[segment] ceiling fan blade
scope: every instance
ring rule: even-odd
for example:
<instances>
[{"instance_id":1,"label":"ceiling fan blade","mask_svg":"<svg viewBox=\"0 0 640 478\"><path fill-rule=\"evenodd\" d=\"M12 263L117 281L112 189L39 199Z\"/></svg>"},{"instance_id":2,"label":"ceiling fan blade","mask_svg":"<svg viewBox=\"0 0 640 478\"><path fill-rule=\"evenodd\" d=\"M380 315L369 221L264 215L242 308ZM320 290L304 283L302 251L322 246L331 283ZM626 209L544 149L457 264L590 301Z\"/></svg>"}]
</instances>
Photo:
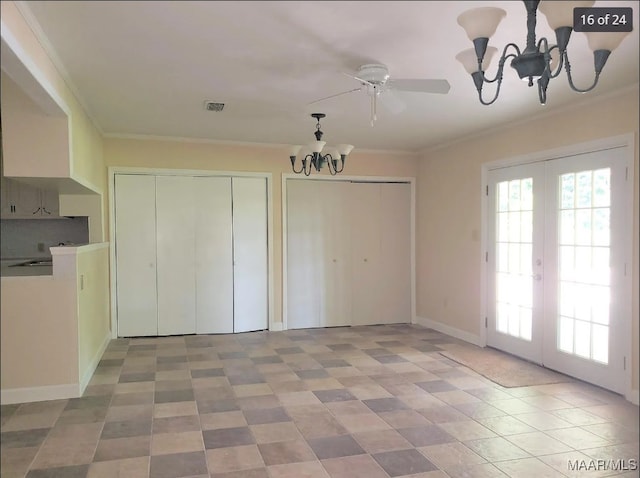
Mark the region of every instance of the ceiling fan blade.
<instances>
[{"instance_id":1,"label":"ceiling fan blade","mask_svg":"<svg viewBox=\"0 0 640 478\"><path fill-rule=\"evenodd\" d=\"M445 94L450 90L450 85L447 80L435 79L389 79L386 84L390 88L401 91L418 92Z\"/></svg>"},{"instance_id":2,"label":"ceiling fan blade","mask_svg":"<svg viewBox=\"0 0 640 478\"><path fill-rule=\"evenodd\" d=\"M337 97L343 95L358 91L361 91L362 87L356 88L355 88L351 90L324 97L306 104L308 105L320 102L329 99Z\"/></svg>"},{"instance_id":3,"label":"ceiling fan blade","mask_svg":"<svg viewBox=\"0 0 640 478\"><path fill-rule=\"evenodd\" d=\"M366 85L373 85L373 83L369 81L353 75L351 74L342 72L342 74L350 78L357 80Z\"/></svg>"}]
</instances>

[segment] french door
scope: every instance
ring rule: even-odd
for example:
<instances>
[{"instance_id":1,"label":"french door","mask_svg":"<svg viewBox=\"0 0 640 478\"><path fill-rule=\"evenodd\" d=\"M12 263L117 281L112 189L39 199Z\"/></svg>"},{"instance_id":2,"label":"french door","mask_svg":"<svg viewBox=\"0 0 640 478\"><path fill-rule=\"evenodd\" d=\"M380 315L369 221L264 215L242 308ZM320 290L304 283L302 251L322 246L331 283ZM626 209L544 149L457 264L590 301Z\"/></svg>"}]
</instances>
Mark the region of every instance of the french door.
<instances>
[{"instance_id":1,"label":"french door","mask_svg":"<svg viewBox=\"0 0 640 478\"><path fill-rule=\"evenodd\" d=\"M488 266L487 289L488 297L487 344L561 372L618 392L624 392L624 377L626 338L631 332L626 304L625 271L627 232L625 210L627 188L625 147L621 147L535 163L492 170L488 175Z\"/></svg>"}]
</instances>

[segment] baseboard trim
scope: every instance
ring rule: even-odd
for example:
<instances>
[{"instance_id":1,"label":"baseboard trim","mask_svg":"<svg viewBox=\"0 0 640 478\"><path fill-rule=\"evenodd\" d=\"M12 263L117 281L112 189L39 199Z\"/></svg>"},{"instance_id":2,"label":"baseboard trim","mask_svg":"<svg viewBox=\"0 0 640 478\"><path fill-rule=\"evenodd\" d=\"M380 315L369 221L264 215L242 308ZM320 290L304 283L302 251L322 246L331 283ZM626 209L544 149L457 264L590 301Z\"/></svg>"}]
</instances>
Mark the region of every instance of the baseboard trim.
<instances>
[{"instance_id":1,"label":"baseboard trim","mask_svg":"<svg viewBox=\"0 0 640 478\"><path fill-rule=\"evenodd\" d=\"M0 401L3 405L6 404L23 403L73 398L81 396L79 384L66 384L35 387L8 389L0 391Z\"/></svg>"},{"instance_id":2,"label":"baseboard trim","mask_svg":"<svg viewBox=\"0 0 640 478\"><path fill-rule=\"evenodd\" d=\"M483 347L484 345L481 340L480 336L478 336L451 326L426 318L416 316L416 320L415 323L453 337L478 346Z\"/></svg>"},{"instance_id":3,"label":"baseboard trim","mask_svg":"<svg viewBox=\"0 0 640 478\"><path fill-rule=\"evenodd\" d=\"M82 395L91 379L111 339L111 332L107 331L104 338L102 343L98 349L98 350L92 359L86 371L80 381L80 395Z\"/></svg>"},{"instance_id":4,"label":"baseboard trim","mask_svg":"<svg viewBox=\"0 0 640 478\"><path fill-rule=\"evenodd\" d=\"M283 331L283 323L281 322L272 322L270 326L269 331L275 332L278 331Z\"/></svg>"},{"instance_id":5,"label":"baseboard trim","mask_svg":"<svg viewBox=\"0 0 640 478\"><path fill-rule=\"evenodd\" d=\"M640 405L640 391L637 389L632 389L624 396L627 400L635 405Z\"/></svg>"}]
</instances>

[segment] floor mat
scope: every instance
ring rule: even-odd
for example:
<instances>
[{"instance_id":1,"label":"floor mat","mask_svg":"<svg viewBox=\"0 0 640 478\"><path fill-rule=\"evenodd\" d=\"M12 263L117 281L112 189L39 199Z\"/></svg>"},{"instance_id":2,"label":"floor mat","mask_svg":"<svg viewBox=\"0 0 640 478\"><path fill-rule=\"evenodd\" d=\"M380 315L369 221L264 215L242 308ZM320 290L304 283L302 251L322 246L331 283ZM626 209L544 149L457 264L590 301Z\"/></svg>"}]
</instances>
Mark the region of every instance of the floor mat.
<instances>
[{"instance_id":1,"label":"floor mat","mask_svg":"<svg viewBox=\"0 0 640 478\"><path fill-rule=\"evenodd\" d=\"M448 348L440 354L471 369L477 373L502 386L509 388L575 381L570 377L553 371L494 349L465 345L455 345Z\"/></svg>"}]
</instances>

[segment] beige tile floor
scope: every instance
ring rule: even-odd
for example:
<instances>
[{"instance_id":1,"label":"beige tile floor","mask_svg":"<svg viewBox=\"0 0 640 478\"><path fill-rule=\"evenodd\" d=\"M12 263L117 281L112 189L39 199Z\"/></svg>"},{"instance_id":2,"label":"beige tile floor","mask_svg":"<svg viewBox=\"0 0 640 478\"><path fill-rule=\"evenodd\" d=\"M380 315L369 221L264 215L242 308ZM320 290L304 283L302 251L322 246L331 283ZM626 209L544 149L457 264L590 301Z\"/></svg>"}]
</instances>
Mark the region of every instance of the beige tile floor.
<instances>
[{"instance_id":1,"label":"beige tile floor","mask_svg":"<svg viewBox=\"0 0 640 478\"><path fill-rule=\"evenodd\" d=\"M637 477L639 439L638 408L614 394L578 381L520 388L503 388L438 353L457 341L433 330L411 325L398 325L251 333L232 335L120 339L111 341L83 398L1 406L1 478L211 477L220 478L383 478L405 476L425 478L496 477ZM598 468L594 470L570 470L569 463Z\"/></svg>"}]
</instances>

